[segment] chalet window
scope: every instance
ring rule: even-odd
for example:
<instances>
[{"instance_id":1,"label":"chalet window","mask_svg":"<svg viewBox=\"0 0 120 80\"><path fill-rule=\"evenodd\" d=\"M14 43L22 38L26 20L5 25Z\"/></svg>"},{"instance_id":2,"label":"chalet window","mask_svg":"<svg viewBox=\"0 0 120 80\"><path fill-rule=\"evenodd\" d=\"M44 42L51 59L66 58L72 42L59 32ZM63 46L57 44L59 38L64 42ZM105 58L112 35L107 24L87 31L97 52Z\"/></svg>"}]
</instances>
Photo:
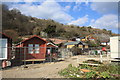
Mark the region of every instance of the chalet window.
<instances>
[{"instance_id":1,"label":"chalet window","mask_svg":"<svg viewBox=\"0 0 120 80\"><path fill-rule=\"evenodd\" d=\"M0 39L0 60L3 59L7 59L7 39Z\"/></svg>"},{"instance_id":2,"label":"chalet window","mask_svg":"<svg viewBox=\"0 0 120 80\"><path fill-rule=\"evenodd\" d=\"M33 44L29 44L28 47L28 53L33 54L34 48L33 49Z\"/></svg>"},{"instance_id":3,"label":"chalet window","mask_svg":"<svg viewBox=\"0 0 120 80\"><path fill-rule=\"evenodd\" d=\"M35 44L35 53L39 53L39 48L40 50L39 45L39 44Z\"/></svg>"},{"instance_id":4,"label":"chalet window","mask_svg":"<svg viewBox=\"0 0 120 80\"><path fill-rule=\"evenodd\" d=\"M31 54L35 53L39 53L40 47L39 49L39 44L30 44L28 45L29 49L28 47L28 53Z\"/></svg>"}]
</instances>

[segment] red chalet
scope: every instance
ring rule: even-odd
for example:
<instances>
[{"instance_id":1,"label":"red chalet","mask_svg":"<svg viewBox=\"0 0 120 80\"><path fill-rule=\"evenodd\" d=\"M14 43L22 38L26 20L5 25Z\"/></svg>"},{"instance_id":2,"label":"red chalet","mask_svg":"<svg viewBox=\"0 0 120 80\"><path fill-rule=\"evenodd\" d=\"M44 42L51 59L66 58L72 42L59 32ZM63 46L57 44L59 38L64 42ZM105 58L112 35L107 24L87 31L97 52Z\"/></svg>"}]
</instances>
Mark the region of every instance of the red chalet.
<instances>
[{"instance_id":1,"label":"red chalet","mask_svg":"<svg viewBox=\"0 0 120 80\"><path fill-rule=\"evenodd\" d=\"M19 46L18 44L17 47L16 54L17 52L16 57L18 59L28 61L36 61L45 60L46 52L46 44L47 42L38 36L36 35L35 35L25 40L21 41L23 42L20 42Z\"/></svg>"}]
</instances>

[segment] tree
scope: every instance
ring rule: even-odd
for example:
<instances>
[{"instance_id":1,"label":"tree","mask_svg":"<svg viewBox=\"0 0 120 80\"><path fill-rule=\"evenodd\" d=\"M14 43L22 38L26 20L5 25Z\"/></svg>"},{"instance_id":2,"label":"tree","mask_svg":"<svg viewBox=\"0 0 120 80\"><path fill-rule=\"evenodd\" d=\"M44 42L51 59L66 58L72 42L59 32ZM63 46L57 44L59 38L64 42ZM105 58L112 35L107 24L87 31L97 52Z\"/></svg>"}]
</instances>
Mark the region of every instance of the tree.
<instances>
[{"instance_id":1,"label":"tree","mask_svg":"<svg viewBox=\"0 0 120 80\"><path fill-rule=\"evenodd\" d=\"M103 29L103 31L108 31L105 29Z\"/></svg>"},{"instance_id":2,"label":"tree","mask_svg":"<svg viewBox=\"0 0 120 80\"><path fill-rule=\"evenodd\" d=\"M90 26L87 27L90 29L92 29L92 27Z\"/></svg>"},{"instance_id":3,"label":"tree","mask_svg":"<svg viewBox=\"0 0 120 80\"><path fill-rule=\"evenodd\" d=\"M20 10L19 10L15 8L10 11L16 14L21 14Z\"/></svg>"},{"instance_id":4,"label":"tree","mask_svg":"<svg viewBox=\"0 0 120 80\"><path fill-rule=\"evenodd\" d=\"M109 29L108 32L111 36L112 32L111 29L110 31Z\"/></svg>"},{"instance_id":5,"label":"tree","mask_svg":"<svg viewBox=\"0 0 120 80\"><path fill-rule=\"evenodd\" d=\"M77 47L78 46L74 46L74 48L73 46L71 50L73 53L73 55L81 55L82 53L82 49Z\"/></svg>"},{"instance_id":6,"label":"tree","mask_svg":"<svg viewBox=\"0 0 120 80\"><path fill-rule=\"evenodd\" d=\"M35 27L33 30L33 34L36 35L40 35L41 29L40 27Z\"/></svg>"},{"instance_id":7,"label":"tree","mask_svg":"<svg viewBox=\"0 0 120 80\"><path fill-rule=\"evenodd\" d=\"M87 44L91 47L98 47L100 45L99 41L86 41Z\"/></svg>"},{"instance_id":8,"label":"tree","mask_svg":"<svg viewBox=\"0 0 120 80\"><path fill-rule=\"evenodd\" d=\"M4 33L11 37L13 41L15 43L17 43L21 41L22 39L18 37L18 33L16 31L12 30L4 30L3 33ZM11 35L12 35L13 36L11 36Z\"/></svg>"},{"instance_id":9,"label":"tree","mask_svg":"<svg viewBox=\"0 0 120 80\"><path fill-rule=\"evenodd\" d=\"M42 31L40 32L40 36L45 37L47 37L47 33L46 33Z\"/></svg>"},{"instance_id":10,"label":"tree","mask_svg":"<svg viewBox=\"0 0 120 80\"><path fill-rule=\"evenodd\" d=\"M55 34L56 36L56 26L54 25L50 25L43 31L46 32L48 35L48 37L54 37Z\"/></svg>"}]
</instances>

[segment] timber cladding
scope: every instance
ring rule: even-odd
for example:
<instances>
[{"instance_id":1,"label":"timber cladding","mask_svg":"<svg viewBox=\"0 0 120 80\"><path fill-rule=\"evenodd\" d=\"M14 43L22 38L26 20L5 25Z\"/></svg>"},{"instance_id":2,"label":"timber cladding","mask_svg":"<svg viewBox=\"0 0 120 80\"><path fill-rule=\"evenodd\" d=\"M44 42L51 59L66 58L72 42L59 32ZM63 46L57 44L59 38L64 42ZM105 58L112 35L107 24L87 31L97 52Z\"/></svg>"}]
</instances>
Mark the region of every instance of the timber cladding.
<instances>
[{"instance_id":1,"label":"timber cladding","mask_svg":"<svg viewBox=\"0 0 120 80\"><path fill-rule=\"evenodd\" d=\"M16 55L17 53L16 58L22 60L37 59L45 59L46 53L46 44L47 42L41 38L37 36L32 36L32 37L27 39L27 40L22 41L20 45L22 46L16 48Z\"/></svg>"}]
</instances>

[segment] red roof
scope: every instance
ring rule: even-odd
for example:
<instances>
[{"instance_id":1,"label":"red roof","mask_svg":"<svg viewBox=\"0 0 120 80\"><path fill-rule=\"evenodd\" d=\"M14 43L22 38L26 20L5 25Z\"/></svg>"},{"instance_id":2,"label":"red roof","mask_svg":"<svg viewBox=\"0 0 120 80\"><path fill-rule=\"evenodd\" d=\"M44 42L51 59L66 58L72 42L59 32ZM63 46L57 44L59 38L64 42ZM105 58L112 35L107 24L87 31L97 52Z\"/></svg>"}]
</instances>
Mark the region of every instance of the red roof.
<instances>
[{"instance_id":1,"label":"red roof","mask_svg":"<svg viewBox=\"0 0 120 80\"><path fill-rule=\"evenodd\" d=\"M33 38L36 37L42 40L47 43L47 41L43 39L36 35L33 35L33 36L22 41L20 42L23 43L28 40ZM15 46L17 47L22 47L22 43L21 45L20 43Z\"/></svg>"},{"instance_id":2,"label":"red roof","mask_svg":"<svg viewBox=\"0 0 120 80\"><path fill-rule=\"evenodd\" d=\"M47 43L47 46L52 45L54 47L59 47L55 45L56 44L51 43Z\"/></svg>"},{"instance_id":3,"label":"red roof","mask_svg":"<svg viewBox=\"0 0 120 80\"><path fill-rule=\"evenodd\" d=\"M35 37L36 37L44 41L44 42L48 42L47 41L43 39L36 35L33 35L33 36L29 38L22 41L21 40L22 43L26 41Z\"/></svg>"},{"instance_id":4,"label":"red roof","mask_svg":"<svg viewBox=\"0 0 120 80\"><path fill-rule=\"evenodd\" d=\"M104 43L109 42L110 42L110 40L102 40L101 43L104 42L102 43L106 42Z\"/></svg>"},{"instance_id":5,"label":"red roof","mask_svg":"<svg viewBox=\"0 0 120 80\"><path fill-rule=\"evenodd\" d=\"M1 32L0 33L1 34L11 39L13 39L11 37Z\"/></svg>"},{"instance_id":6,"label":"red roof","mask_svg":"<svg viewBox=\"0 0 120 80\"><path fill-rule=\"evenodd\" d=\"M66 40L53 38L48 38L56 44L58 44L66 42L71 42L71 40ZM45 41L47 38L44 38Z\"/></svg>"},{"instance_id":7,"label":"red roof","mask_svg":"<svg viewBox=\"0 0 120 80\"><path fill-rule=\"evenodd\" d=\"M15 46L19 48L20 47L22 47L21 43L20 45Z\"/></svg>"},{"instance_id":8,"label":"red roof","mask_svg":"<svg viewBox=\"0 0 120 80\"><path fill-rule=\"evenodd\" d=\"M102 47L102 51L106 51L106 47Z\"/></svg>"}]
</instances>

